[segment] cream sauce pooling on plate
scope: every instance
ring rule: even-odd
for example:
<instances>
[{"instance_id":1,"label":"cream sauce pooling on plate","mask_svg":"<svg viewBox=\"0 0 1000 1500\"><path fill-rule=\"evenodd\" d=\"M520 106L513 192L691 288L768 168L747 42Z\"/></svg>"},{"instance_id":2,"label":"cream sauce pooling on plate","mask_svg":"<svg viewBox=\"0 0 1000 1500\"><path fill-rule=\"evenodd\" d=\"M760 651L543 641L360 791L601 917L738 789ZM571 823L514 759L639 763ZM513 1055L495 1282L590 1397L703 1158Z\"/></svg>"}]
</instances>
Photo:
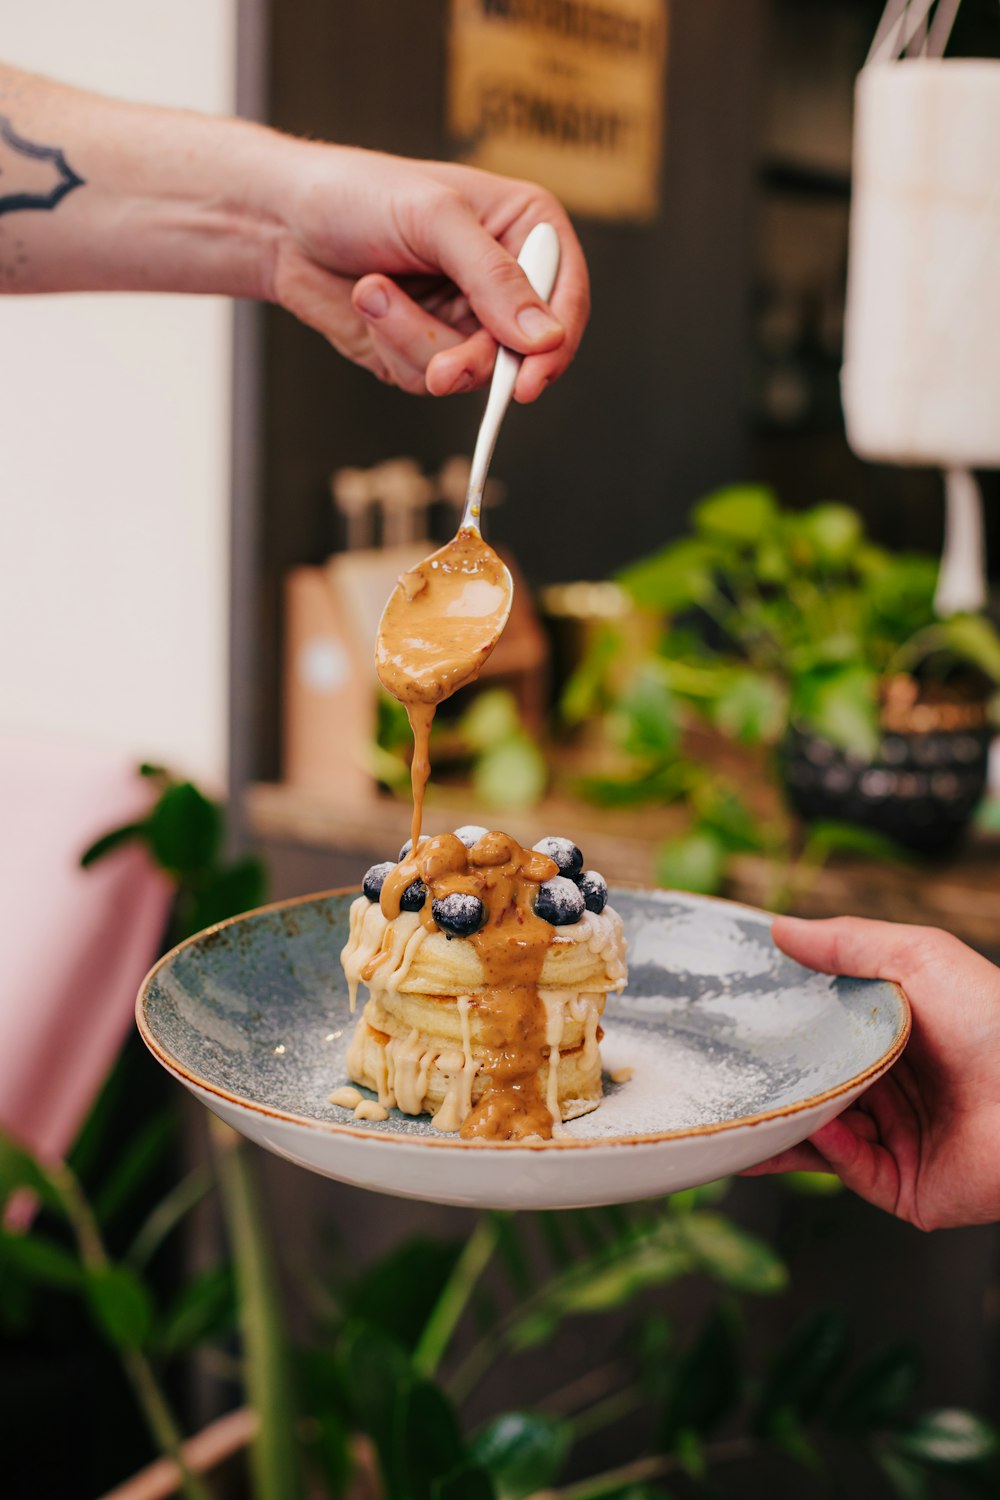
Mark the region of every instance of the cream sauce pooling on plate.
<instances>
[{"instance_id":1,"label":"cream sauce pooling on plate","mask_svg":"<svg viewBox=\"0 0 1000 1500\"><path fill-rule=\"evenodd\" d=\"M412 838L415 846L420 836L423 799L429 773L429 736L436 706L477 677L503 629L510 608L511 586L506 566L477 532L465 528L450 542L403 575L385 607L376 643L375 660L377 674L384 687L406 707L415 741L411 773L413 796Z\"/></svg>"}]
</instances>

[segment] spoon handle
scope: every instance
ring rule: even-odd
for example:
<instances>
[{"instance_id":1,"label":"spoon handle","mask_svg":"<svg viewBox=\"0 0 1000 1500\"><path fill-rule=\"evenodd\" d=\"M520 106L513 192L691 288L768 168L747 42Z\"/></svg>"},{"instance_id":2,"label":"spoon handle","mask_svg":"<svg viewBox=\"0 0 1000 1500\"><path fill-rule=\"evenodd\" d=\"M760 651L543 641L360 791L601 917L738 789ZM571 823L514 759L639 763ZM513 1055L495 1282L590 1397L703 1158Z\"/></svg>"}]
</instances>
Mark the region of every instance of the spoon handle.
<instances>
[{"instance_id":1,"label":"spoon handle","mask_svg":"<svg viewBox=\"0 0 1000 1500\"><path fill-rule=\"evenodd\" d=\"M480 427L471 466L466 501L459 529L478 531L485 483L502 419L510 402L523 356L505 347L499 347L486 406ZM560 259L560 245L557 232L551 224L541 222L530 231L517 260L535 292L547 302L555 283Z\"/></svg>"}]
</instances>

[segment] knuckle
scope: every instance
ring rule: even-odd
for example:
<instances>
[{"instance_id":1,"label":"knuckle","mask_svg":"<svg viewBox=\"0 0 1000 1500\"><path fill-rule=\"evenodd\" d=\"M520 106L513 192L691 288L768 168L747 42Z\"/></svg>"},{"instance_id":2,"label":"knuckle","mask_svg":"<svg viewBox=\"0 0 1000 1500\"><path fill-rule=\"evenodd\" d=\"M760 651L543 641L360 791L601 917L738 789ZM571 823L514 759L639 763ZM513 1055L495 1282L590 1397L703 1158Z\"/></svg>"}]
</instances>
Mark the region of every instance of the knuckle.
<instances>
[{"instance_id":1,"label":"knuckle","mask_svg":"<svg viewBox=\"0 0 1000 1500\"><path fill-rule=\"evenodd\" d=\"M909 967L913 969L934 966L950 967L960 960L969 951L959 939L944 930L930 927L917 927L912 929L913 939L910 949L910 960Z\"/></svg>"}]
</instances>

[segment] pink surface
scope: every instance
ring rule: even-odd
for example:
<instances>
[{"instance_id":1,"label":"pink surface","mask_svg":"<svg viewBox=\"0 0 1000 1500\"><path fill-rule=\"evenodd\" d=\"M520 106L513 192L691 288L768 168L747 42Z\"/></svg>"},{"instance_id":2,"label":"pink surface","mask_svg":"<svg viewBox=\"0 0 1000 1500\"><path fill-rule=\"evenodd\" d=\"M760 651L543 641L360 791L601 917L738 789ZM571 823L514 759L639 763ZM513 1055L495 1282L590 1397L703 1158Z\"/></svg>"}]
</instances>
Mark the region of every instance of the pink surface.
<instances>
[{"instance_id":1,"label":"pink surface","mask_svg":"<svg viewBox=\"0 0 1000 1500\"><path fill-rule=\"evenodd\" d=\"M65 741L29 739L0 734L0 1126L44 1158L57 1158L69 1147L130 1026L137 987L160 947L168 912L170 887L139 848L125 847L86 872L79 869L79 855L100 833L143 815L151 803L151 790L138 776L132 759Z\"/></svg>"}]
</instances>

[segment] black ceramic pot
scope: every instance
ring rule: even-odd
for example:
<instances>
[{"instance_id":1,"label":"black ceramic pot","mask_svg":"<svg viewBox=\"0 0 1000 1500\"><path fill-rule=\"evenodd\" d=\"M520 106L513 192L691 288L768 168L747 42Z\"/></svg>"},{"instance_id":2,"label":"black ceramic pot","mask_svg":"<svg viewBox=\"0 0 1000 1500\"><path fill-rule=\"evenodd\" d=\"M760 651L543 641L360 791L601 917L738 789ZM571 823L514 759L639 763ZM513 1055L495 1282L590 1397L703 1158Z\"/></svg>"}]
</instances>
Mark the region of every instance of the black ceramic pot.
<instances>
[{"instance_id":1,"label":"black ceramic pot","mask_svg":"<svg viewBox=\"0 0 1000 1500\"><path fill-rule=\"evenodd\" d=\"M888 679L883 690L881 742L877 756L868 762L804 727L790 726L780 750L779 763L786 797L792 809L807 823L828 820L860 825L885 835L904 846L923 853L941 853L955 844L970 821L985 791L991 733L985 695L950 694L943 688L926 689L909 677Z\"/></svg>"}]
</instances>

